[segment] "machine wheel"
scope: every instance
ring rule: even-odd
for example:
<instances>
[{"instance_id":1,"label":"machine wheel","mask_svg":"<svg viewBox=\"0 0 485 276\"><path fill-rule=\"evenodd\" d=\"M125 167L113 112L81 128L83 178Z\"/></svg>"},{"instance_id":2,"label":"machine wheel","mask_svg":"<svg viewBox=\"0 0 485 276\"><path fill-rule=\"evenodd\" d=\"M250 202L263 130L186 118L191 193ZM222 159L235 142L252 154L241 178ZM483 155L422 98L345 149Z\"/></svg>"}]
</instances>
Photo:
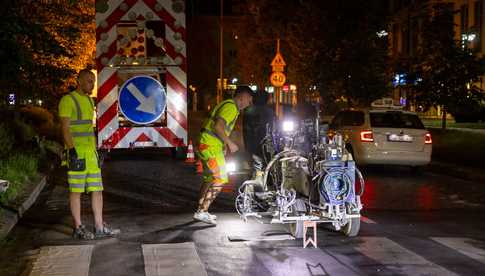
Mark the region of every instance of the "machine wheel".
<instances>
[{"instance_id":1,"label":"machine wheel","mask_svg":"<svg viewBox=\"0 0 485 276\"><path fill-rule=\"evenodd\" d=\"M353 218L349 219L348 223L341 228L342 234L343 232L345 236L350 237L354 237L358 235L360 228L360 217L356 217L358 218ZM350 214L350 210L348 208L348 210Z\"/></svg>"},{"instance_id":2,"label":"machine wheel","mask_svg":"<svg viewBox=\"0 0 485 276\"><path fill-rule=\"evenodd\" d=\"M294 237L298 239L303 238L304 234L303 229L303 220L299 220L294 223L292 223L288 224L290 232ZM298 209L299 208L300 209L300 213L306 211L302 208L305 208L305 203L302 202L301 199L297 199L298 202L294 202L296 203L292 206L292 216L296 216L300 215ZM297 207L297 206L301 206L302 207Z\"/></svg>"}]
</instances>

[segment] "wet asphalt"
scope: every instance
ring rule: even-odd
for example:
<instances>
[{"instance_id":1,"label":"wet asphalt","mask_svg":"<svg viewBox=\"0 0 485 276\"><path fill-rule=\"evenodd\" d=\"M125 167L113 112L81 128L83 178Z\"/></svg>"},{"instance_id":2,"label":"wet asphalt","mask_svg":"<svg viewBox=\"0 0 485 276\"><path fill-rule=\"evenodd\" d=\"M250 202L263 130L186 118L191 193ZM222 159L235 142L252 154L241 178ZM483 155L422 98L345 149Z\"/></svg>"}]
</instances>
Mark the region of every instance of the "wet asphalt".
<instances>
[{"instance_id":1,"label":"wet asphalt","mask_svg":"<svg viewBox=\"0 0 485 276\"><path fill-rule=\"evenodd\" d=\"M88 275L145 275L145 265L140 245L192 242L208 275L444 275L485 275L485 215L485 184L422 171L418 173L406 167L373 167L361 168L367 183L362 200L364 207L359 237L348 238L321 225L318 229L318 248L302 248L302 241L291 239L254 241L254 237L286 236L286 226L262 224L254 221L242 222L234 211L234 193L226 192L217 199L212 210L218 217L218 225L214 227L193 221L191 217L196 204L201 179L192 165L174 159L163 150L152 151L114 152L103 166L103 178L105 185L105 221L122 230L120 237L83 242L70 239L70 219L64 173L60 170L49 176L49 184L37 201L2 244L0 256L0 275L22 275L35 259L40 247L75 244L95 244ZM83 196L83 218L86 224L92 226L92 217L89 205L89 197ZM465 241L464 249L450 246L451 242ZM243 177L231 179L237 185Z\"/></svg>"}]
</instances>

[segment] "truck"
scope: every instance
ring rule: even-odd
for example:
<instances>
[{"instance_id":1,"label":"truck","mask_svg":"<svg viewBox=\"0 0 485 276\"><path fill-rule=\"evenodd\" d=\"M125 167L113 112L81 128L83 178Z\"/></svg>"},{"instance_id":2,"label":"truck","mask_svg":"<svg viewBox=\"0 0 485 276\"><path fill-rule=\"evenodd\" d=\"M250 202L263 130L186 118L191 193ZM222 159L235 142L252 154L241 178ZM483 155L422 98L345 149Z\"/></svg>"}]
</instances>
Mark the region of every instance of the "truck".
<instances>
[{"instance_id":1,"label":"truck","mask_svg":"<svg viewBox=\"0 0 485 276\"><path fill-rule=\"evenodd\" d=\"M104 150L148 147L162 147L179 148L187 146L187 76L185 6L184 0L120 0L104 1L96 0L96 64L97 76L96 119L98 148Z\"/></svg>"}]
</instances>

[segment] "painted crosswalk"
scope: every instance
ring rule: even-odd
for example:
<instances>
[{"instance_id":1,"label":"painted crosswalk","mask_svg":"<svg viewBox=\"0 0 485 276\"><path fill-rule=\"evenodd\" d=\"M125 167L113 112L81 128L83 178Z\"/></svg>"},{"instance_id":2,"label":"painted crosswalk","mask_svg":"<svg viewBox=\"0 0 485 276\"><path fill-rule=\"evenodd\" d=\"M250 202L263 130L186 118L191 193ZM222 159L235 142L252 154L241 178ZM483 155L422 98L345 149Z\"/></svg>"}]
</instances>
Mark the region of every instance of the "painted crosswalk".
<instances>
[{"instance_id":1,"label":"painted crosswalk","mask_svg":"<svg viewBox=\"0 0 485 276\"><path fill-rule=\"evenodd\" d=\"M52 246L42 247L36 260L33 262L32 269L29 275L32 276L88 276L91 257L94 245L76 245L74 246Z\"/></svg>"},{"instance_id":2,"label":"painted crosswalk","mask_svg":"<svg viewBox=\"0 0 485 276\"><path fill-rule=\"evenodd\" d=\"M401 246L395 242L385 237L366 237L356 248L357 251L371 259L387 267L389 267L398 274L408 275L413 270L415 271L410 274L415 275L456 275L456 274L446 269L427 260L423 257Z\"/></svg>"},{"instance_id":3,"label":"painted crosswalk","mask_svg":"<svg viewBox=\"0 0 485 276\"><path fill-rule=\"evenodd\" d=\"M145 267L145 272L146 276L163 276L180 275L203 276L207 276L205 269L197 253L194 243L186 242L187 243L169 244L146 244L142 245Z\"/></svg>"},{"instance_id":4,"label":"painted crosswalk","mask_svg":"<svg viewBox=\"0 0 485 276\"><path fill-rule=\"evenodd\" d=\"M454 250L455 250L464 255L475 260L480 262L485 265L485 242L479 242L475 240L467 238L440 237L432 237L431 239Z\"/></svg>"},{"instance_id":5,"label":"painted crosswalk","mask_svg":"<svg viewBox=\"0 0 485 276\"><path fill-rule=\"evenodd\" d=\"M139 271L136 275L154 276L173 275L207 276L209 271L218 275L247 275L247 271L264 271L269 275L364 275L369 273L369 267L382 268L386 274L401 275L459 275L452 263L445 263L435 264L429 256L422 256L399 242L387 237L364 237L355 238L349 242L340 242L335 240L331 243L323 245L319 248L304 249L293 245L272 247L267 244L261 245L240 243L241 246L231 247L218 247L216 254L217 258L210 258L209 254L205 254L210 248L201 249L193 242L154 244L141 244L134 249L142 256L138 263L143 266L143 271ZM93 260L96 250L104 245L45 246L41 248L37 257L32 263L29 275L34 276L52 275L95 276ZM469 238L459 237L429 237L424 240L452 251L451 255L461 254L471 262L475 261L485 265L485 242ZM200 259L199 252L204 255L204 262ZM222 261L225 265L224 269L219 269ZM255 265L262 267L257 269L250 267ZM238 264L230 263L238 260Z\"/></svg>"}]
</instances>

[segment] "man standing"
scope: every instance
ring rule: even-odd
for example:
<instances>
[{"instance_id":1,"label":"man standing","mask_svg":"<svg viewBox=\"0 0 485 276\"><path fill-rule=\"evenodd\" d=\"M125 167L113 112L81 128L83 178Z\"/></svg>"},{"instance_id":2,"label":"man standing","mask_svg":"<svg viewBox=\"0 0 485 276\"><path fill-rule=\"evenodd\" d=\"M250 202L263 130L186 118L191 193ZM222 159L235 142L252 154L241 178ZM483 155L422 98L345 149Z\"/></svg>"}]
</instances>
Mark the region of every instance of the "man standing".
<instances>
[{"instance_id":1,"label":"man standing","mask_svg":"<svg viewBox=\"0 0 485 276\"><path fill-rule=\"evenodd\" d=\"M95 76L89 69L82 69L78 75L78 86L76 90L62 97L59 104L59 115L61 119L63 137L65 146L67 153L67 159L70 209L74 224L73 237L77 239L91 239L112 236L121 232L117 229L111 229L103 220L102 214L103 204L102 190L103 190L101 171L98 160L95 137L93 128L94 108L94 103L90 96L95 84ZM90 232L81 222L81 192L91 193L91 202L94 215L95 225L95 233Z\"/></svg>"},{"instance_id":2,"label":"man standing","mask_svg":"<svg viewBox=\"0 0 485 276\"><path fill-rule=\"evenodd\" d=\"M234 127L240 111L251 105L253 92L248 86L238 86L234 94L233 99L223 101L214 108L209 117L203 124L199 141L198 154L203 166L203 182L201 187L198 208L193 217L196 220L206 223L216 225L216 216L209 213L208 210L210 206L222 189L223 186L228 183L228 178L225 166L224 147L226 146L231 153L238 151L238 146L229 137Z\"/></svg>"}]
</instances>

